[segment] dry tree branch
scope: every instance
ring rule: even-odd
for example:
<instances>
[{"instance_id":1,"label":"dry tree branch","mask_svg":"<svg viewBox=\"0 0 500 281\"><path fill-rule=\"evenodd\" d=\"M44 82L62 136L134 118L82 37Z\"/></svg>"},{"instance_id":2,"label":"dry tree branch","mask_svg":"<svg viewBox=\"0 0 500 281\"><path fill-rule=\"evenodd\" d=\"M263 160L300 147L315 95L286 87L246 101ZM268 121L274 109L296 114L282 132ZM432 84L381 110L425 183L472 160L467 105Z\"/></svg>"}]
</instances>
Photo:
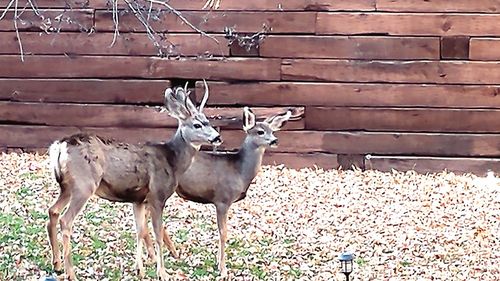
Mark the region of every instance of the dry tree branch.
<instances>
[{"instance_id":1,"label":"dry tree branch","mask_svg":"<svg viewBox=\"0 0 500 281\"><path fill-rule=\"evenodd\" d=\"M119 21L118 6L117 1L119 0L112 0L113 9L112 16L113 14L114 31L113 38L112 42L109 47L111 48L115 43L119 34Z\"/></svg>"},{"instance_id":2,"label":"dry tree branch","mask_svg":"<svg viewBox=\"0 0 500 281\"><path fill-rule=\"evenodd\" d=\"M134 16L139 20L144 27L145 27L148 38L152 41L153 45L157 48L160 56L164 56L161 44L158 41L155 35L158 34L152 27L148 22L148 21L143 15L140 8L136 8L129 0L124 0L124 2L128 5L129 9L133 12Z\"/></svg>"},{"instance_id":3,"label":"dry tree branch","mask_svg":"<svg viewBox=\"0 0 500 281\"><path fill-rule=\"evenodd\" d=\"M17 22L19 18L18 17L18 0L15 0L14 12L14 16L13 20L16 33L16 36L18 40L18 43L20 51L20 57L22 62L24 62L24 52L22 43L21 38L19 33L18 22Z\"/></svg>"},{"instance_id":4,"label":"dry tree branch","mask_svg":"<svg viewBox=\"0 0 500 281\"><path fill-rule=\"evenodd\" d=\"M190 28L203 36L208 38L217 43L223 57L223 51L219 41L215 36L207 33L196 26L192 23L179 11L170 5L167 0L124 0L127 7L124 12L130 11L134 15L144 28L149 39L158 50L160 56L168 55L172 53L176 45L166 39L165 32L157 33L151 24L151 20L160 20L159 16L164 12L169 12L175 15ZM72 1L66 0L66 6L62 12L54 17L44 15L38 8L35 0L28 0L24 9L20 9L19 4L19 0L9 0L5 8L0 15L0 20L4 19L8 12L13 11L14 13L13 22L19 46L21 59L24 62L24 50L21 39L21 33L19 29L19 20L22 20L23 13L28 9L32 11L40 19L39 28L48 34L53 33L58 34L62 29L64 24L77 25L80 31L91 33L94 31L94 27L86 27L77 20L74 20L72 14L67 15L67 12L73 13ZM112 7L112 12L114 28L113 38L109 48L115 45L120 35L120 24L119 17L121 12L118 8L118 4L119 0L107 0ZM221 0L207 0L203 8L219 8ZM82 8L88 7L89 1L83 3ZM165 40L170 44L168 47L164 45ZM159 5L158 10L154 7Z\"/></svg>"},{"instance_id":5,"label":"dry tree branch","mask_svg":"<svg viewBox=\"0 0 500 281\"><path fill-rule=\"evenodd\" d=\"M213 40L218 44L219 44L219 42L216 38L211 35L208 34L195 26L188 20L182 15L182 13L174 8L165 1L153 0L145 0L147 1L156 4L164 6L178 17L186 24L191 28L202 35L207 37Z\"/></svg>"},{"instance_id":6,"label":"dry tree branch","mask_svg":"<svg viewBox=\"0 0 500 281\"><path fill-rule=\"evenodd\" d=\"M5 16L11 7L14 3L14 2L17 3L17 0L11 0L7 5L5 9L0 17L0 20L2 20Z\"/></svg>"},{"instance_id":7,"label":"dry tree branch","mask_svg":"<svg viewBox=\"0 0 500 281\"><path fill-rule=\"evenodd\" d=\"M213 9L211 8L215 9L217 9L221 6L220 5L221 0L207 0L203 7L201 8L204 9L208 8Z\"/></svg>"}]
</instances>

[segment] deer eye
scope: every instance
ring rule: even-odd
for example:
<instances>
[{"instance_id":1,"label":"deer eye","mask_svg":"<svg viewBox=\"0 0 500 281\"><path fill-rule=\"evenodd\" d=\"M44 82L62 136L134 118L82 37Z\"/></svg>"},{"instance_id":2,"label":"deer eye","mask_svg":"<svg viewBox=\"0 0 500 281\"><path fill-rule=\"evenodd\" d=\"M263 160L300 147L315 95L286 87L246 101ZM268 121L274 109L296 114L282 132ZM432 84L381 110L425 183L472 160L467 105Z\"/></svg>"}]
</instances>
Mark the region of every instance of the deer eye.
<instances>
[{"instance_id":1,"label":"deer eye","mask_svg":"<svg viewBox=\"0 0 500 281\"><path fill-rule=\"evenodd\" d=\"M260 130L257 132L259 136L260 134L261 136L265 134L266 133L262 130Z\"/></svg>"},{"instance_id":2,"label":"deer eye","mask_svg":"<svg viewBox=\"0 0 500 281\"><path fill-rule=\"evenodd\" d=\"M194 128L197 129L201 129L202 127L202 125L197 123L195 125L194 123Z\"/></svg>"}]
</instances>

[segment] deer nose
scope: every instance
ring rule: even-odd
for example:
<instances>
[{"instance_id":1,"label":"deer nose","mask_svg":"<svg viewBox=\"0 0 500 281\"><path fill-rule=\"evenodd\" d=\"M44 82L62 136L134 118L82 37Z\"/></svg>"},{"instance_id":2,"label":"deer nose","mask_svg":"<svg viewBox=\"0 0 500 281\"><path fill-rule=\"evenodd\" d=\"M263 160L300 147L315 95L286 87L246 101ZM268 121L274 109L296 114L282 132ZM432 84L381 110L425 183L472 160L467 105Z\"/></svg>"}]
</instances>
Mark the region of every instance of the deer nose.
<instances>
[{"instance_id":1,"label":"deer nose","mask_svg":"<svg viewBox=\"0 0 500 281\"><path fill-rule=\"evenodd\" d=\"M276 138L272 140L271 139L270 145L278 145L278 139Z\"/></svg>"},{"instance_id":2,"label":"deer nose","mask_svg":"<svg viewBox=\"0 0 500 281\"><path fill-rule=\"evenodd\" d=\"M210 143L216 145L220 145L222 142L222 140L219 134L218 136L217 136L211 140L210 139Z\"/></svg>"}]
</instances>

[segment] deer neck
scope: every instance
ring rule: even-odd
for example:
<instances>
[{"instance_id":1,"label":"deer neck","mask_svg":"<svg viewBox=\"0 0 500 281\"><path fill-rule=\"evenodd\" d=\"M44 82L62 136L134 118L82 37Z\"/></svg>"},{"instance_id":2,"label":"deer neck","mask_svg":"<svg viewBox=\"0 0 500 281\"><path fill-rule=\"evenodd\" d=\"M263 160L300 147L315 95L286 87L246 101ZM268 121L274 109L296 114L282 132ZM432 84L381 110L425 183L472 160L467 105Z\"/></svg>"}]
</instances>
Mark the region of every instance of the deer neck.
<instances>
[{"instance_id":1,"label":"deer neck","mask_svg":"<svg viewBox=\"0 0 500 281\"><path fill-rule=\"evenodd\" d=\"M172 159L175 164L173 166L176 176L183 174L190 166L195 155L198 151L199 147L195 146L186 139L182 132L181 128L179 127L176 132L174 136L167 144L167 145L172 152L174 159Z\"/></svg>"},{"instance_id":2,"label":"deer neck","mask_svg":"<svg viewBox=\"0 0 500 281\"><path fill-rule=\"evenodd\" d=\"M246 137L239 152L240 156L241 165L240 166L242 176L245 181L249 183L253 180L259 171L262 163L262 159L265 151L265 147L259 146L252 142L249 137Z\"/></svg>"}]
</instances>

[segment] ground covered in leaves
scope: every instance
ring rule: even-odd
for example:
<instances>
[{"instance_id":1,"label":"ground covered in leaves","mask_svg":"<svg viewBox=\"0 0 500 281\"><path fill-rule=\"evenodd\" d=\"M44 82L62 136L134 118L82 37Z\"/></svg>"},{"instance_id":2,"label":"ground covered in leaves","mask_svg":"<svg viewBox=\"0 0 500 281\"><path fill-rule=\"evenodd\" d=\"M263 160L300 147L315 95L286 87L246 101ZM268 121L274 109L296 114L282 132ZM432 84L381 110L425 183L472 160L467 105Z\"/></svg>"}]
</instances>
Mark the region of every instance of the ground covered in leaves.
<instances>
[{"instance_id":1,"label":"ground covered in leaves","mask_svg":"<svg viewBox=\"0 0 500 281\"><path fill-rule=\"evenodd\" d=\"M290 170L282 167L265 167L252 185L246 199L233 205L229 215L227 261L233 280L344 280L339 276L337 256L346 249L355 253L354 280L500 280L500 185L497 177L481 178L473 176L459 176L449 173L422 175L411 173L362 171L326 171L319 169ZM0 280L38 280L50 271L50 255L46 235L47 209L57 197L58 189L48 169L46 156L10 153L1 155L0 178ZM112 203L95 198L89 202L74 226L73 255L77 274L81 280L139 280L134 272L135 234L131 205ZM182 257L177 261L166 252L165 266L174 280L213 280L217 277L216 257L218 239L213 206L188 202L174 196L168 200L164 215L164 220ZM147 261L147 280L155 280L155 267L153 261Z\"/></svg>"}]
</instances>

